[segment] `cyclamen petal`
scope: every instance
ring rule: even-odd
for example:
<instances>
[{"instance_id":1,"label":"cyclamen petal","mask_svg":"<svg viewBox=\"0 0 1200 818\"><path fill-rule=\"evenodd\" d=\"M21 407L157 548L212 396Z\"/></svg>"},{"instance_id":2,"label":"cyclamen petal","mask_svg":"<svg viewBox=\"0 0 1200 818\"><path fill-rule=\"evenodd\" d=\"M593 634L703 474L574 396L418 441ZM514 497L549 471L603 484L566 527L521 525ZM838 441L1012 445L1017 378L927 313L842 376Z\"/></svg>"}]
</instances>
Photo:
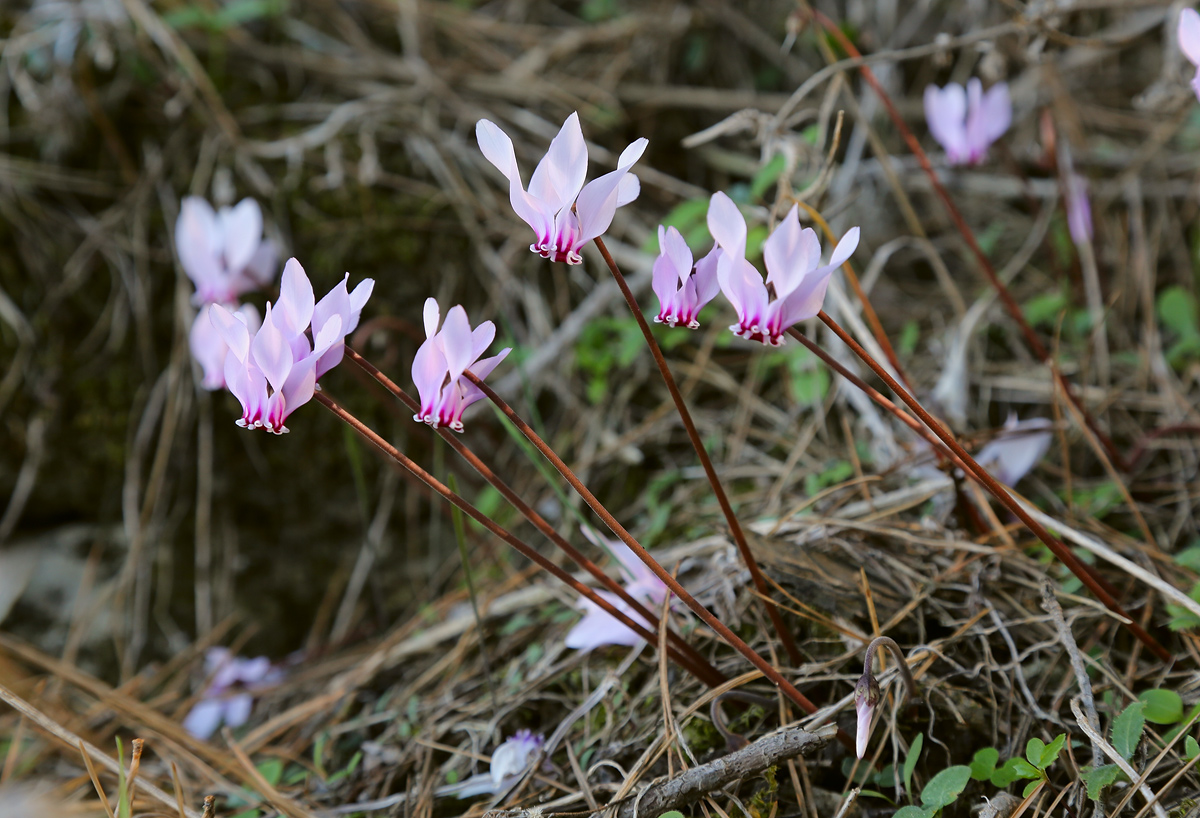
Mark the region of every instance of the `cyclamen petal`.
<instances>
[{"instance_id":1,"label":"cyclamen petal","mask_svg":"<svg viewBox=\"0 0 1200 818\"><path fill-rule=\"evenodd\" d=\"M764 243L764 259L767 270L766 283L755 267L745 260L746 224L736 206L723 192L712 195L707 220L721 253L716 262L718 284L738 314L738 323L729 327L737 336L775 346L782 346L784 333L797 322L813 317L820 311L830 275L856 250L860 230L856 227L848 231L835 248L829 264L820 267L820 243L813 230L799 227L798 208L793 208Z\"/></svg>"},{"instance_id":2,"label":"cyclamen petal","mask_svg":"<svg viewBox=\"0 0 1200 818\"><path fill-rule=\"evenodd\" d=\"M477 360L494 338L495 330L491 322L484 322L472 331L464 309L460 306L453 307L447 314L444 325L438 331L438 319L441 311L436 301L431 298L426 300L423 311L427 338L414 357L412 369L413 380L421 399L420 411L413 416L414 420L426 423L433 427L446 426L458 432L463 432L462 415L465 409L482 397L482 393L464 374L468 371L483 380L511 351L508 347L492 358Z\"/></svg>"},{"instance_id":3,"label":"cyclamen petal","mask_svg":"<svg viewBox=\"0 0 1200 818\"><path fill-rule=\"evenodd\" d=\"M476 124L476 138L483 156L506 177L510 186L510 201L517 215L534 230L535 240L530 249L548 259L574 264L582 262L580 251L585 243L601 235L610 225L617 208L635 200L641 185L629 171L643 153L648 142L644 139L637 139L621 153L617 169L585 185L588 157L577 113L571 113L534 171L528 190L523 187L511 139L497 126L485 118Z\"/></svg>"},{"instance_id":4,"label":"cyclamen petal","mask_svg":"<svg viewBox=\"0 0 1200 818\"><path fill-rule=\"evenodd\" d=\"M999 83L984 93L979 79L972 78L965 89L956 83L951 83L940 89L933 85L927 86L924 97L924 104L927 121L931 134L945 148L948 164L978 164L984 160L989 146L1007 131L1011 123L1012 113L1011 98L1006 83Z\"/></svg>"},{"instance_id":5,"label":"cyclamen petal","mask_svg":"<svg viewBox=\"0 0 1200 818\"><path fill-rule=\"evenodd\" d=\"M199 197L187 197L182 202L175 233L176 246L181 265L196 287L192 302L198 305L210 303L230 304L243 294L269 284L275 274L276 251L273 243L262 237L263 222L260 207L251 199L245 199L234 207L214 211L207 201Z\"/></svg>"},{"instance_id":6,"label":"cyclamen petal","mask_svg":"<svg viewBox=\"0 0 1200 818\"><path fill-rule=\"evenodd\" d=\"M1200 99L1200 16L1195 9L1186 8L1181 11L1178 26L1178 40L1182 53L1196 68L1196 74L1191 83L1194 92Z\"/></svg>"},{"instance_id":7,"label":"cyclamen petal","mask_svg":"<svg viewBox=\"0 0 1200 818\"><path fill-rule=\"evenodd\" d=\"M715 295L719 288L717 284L717 248L710 252L700 263L693 265L693 256L681 234L675 227L666 228L659 226L660 255L654 261L652 286L660 302L660 309L654 320L671 326L682 325L694 330L700 326L697 318L700 311Z\"/></svg>"}]
</instances>

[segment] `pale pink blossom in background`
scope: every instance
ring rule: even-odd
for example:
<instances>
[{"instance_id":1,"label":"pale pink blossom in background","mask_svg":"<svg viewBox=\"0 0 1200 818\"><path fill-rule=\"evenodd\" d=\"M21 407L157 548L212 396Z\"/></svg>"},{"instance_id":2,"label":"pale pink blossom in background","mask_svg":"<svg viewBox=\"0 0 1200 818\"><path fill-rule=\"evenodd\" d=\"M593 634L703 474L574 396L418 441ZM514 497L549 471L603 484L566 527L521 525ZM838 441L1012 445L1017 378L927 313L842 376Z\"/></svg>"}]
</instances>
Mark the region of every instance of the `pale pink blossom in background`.
<instances>
[{"instance_id":1,"label":"pale pink blossom in background","mask_svg":"<svg viewBox=\"0 0 1200 818\"><path fill-rule=\"evenodd\" d=\"M735 335L774 346L782 346L784 333L793 325L816 315L821 309L830 276L856 249L859 239L859 227L852 227L842 238L834 249L829 264L820 266L821 248L819 240L811 228L801 229L795 204L763 244L763 254L767 273L766 280L745 257L747 233L746 222L735 204L725 193L717 192L711 198L707 218L709 229L721 250L717 266L719 286L738 314L739 323L729 327Z\"/></svg>"},{"instance_id":2,"label":"pale pink blossom in background","mask_svg":"<svg viewBox=\"0 0 1200 818\"><path fill-rule=\"evenodd\" d=\"M447 426L458 432L463 432L462 416L466 408L483 397L483 393L463 375L468 371L483 380L512 350L507 347L495 356L478 360L495 339L495 325L490 321L484 321L472 331L464 308L458 305L450 309L439 332L440 308L435 298L428 298L424 304L423 317L427 339L417 351L412 364L412 376L421 400L421 407L414 419L434 427Z\"/></svg>"},{"instance_id":3,"label":"pale pink blossom in background","mask_svg":"<svg viewBox=\"0 0 1200 818\"><path fill-rule=\"evenodd\" d=\"M660 302L660 309L654 320L674 327L678 324L693 329L700 327L697 318L700 311L719 291L716 265L721 250L716 246L694 265L692 252L680 232L674 227L664 228L661 224L658 229L659 253L653 265L652 287Z\"/></svg>"},{"instance_id":4,"label":"pale pink blossom in background","mask_svg":"<svg viewBox=\"0 0 1200 818\"><path fill-rule=\"evenodd\" d=\"M489 772L475 775L460 782L440 789L438 795L453 794L462 799L501 792L512 786L530 767L544 743L544 737L522 728L493 751Z\"/></svg>"},{"instance_id":5,"label":"pale pink blossom in background","mask_svg":"<svg viewBox=\"0 0 1200 818\"><path fill-rule=\"evenodd\" d=\"M202 696L184 719L183 726L192 736L202 740L209 738L223 724L233 728L239 727L249 719L255 694L265 688L278 683L283 677L282 671L273 667L266 657L247 659L233 656L227 648L215 647L208 650L205 657L205 673L210 681Z\"/></svg>"},{"instance_id":6,"label":"pale pink blossom in background","mask_svg":"<svg viewBox=\"0 0 1200 818\"><path fill-rule=\"evenodd\" d=\"M1180 12L1178 27L1178 43L1183 54L1196 68L1196 73L1191 83L1194 92L1200 99L1200 15L1193 8L1185 8Z\"/></svg>"},{"instance_id":7,"label":"pale pink blossom in background","mask_svg":"<svg viewBox=\"0 0 1200 818\"><path fill-rule=\"evenodd\" d=\"M1093 236L1093 225L1088 190L1087 180L1079 174L1071 173L1067 179L1067 195L1065 201L1068 229L1074 243L1078 246L1091 241Z\"/></svg>"},{"instance_id":8,"label":"pale pink blossom in background","mask_svg":"<svg viewBox=\"0 0 1200 818\"><path fill-rule=\"evenodd\" d=\"M189 333L189 345L192 355L201 366L203 373L201 385L206 390L218 390L226 387L224 369L228 346L210 319L210 305L206 304L200 307ZM234 311L252 332L256 332L262 321L253 305L243 304Z\"/></svg>"},{"instance_id":9,"label":"pale pink blossom in background","mask_svg":"<svg viewBox=\"0 0 1200 818\"><path fill-rule=\"evenodd\" d=\"M589 651L604 645L635 645L643 638L590 599L580 597L579 604L585 615L567 634L565 640L566 647L583 651ZM669 589L631 549L622 542L604 539L602 544L614 556L625 579L624 589L635 599L652 610L660 606L669 594ZM603 598L634 621L653 628L624 601L612 592L596 591ZM602 540L585 527L582 532L598 547Z\"/></svg>"},{"instance_id":10,"label":"pale pink blossom in background","mask_svg":"<svg viewBox=\"0 0 1200 818\"><path fill-rule=\"evenodd\" d=\"M971 78L965 88L953 82L942 88L932 85L927 86L924 96L924 108L930 132L945 150L948 164L978 164L985 159L988 147L1008 130L1012 117L1012 107L1008 87L1005 83L998 83L984 93L979 79Z\"/></svg>"},{"instance_id":11,"label":"pale pink blossom in background","mask_svg":"<svg viewBox=\"0 0 1200 818\"><path fill-rule=\"evenodd\" d=\"M999 481L1009 486L1015 486L1044 456L1051 446L1053 437L1052 432L1053 424L1049 419L1037 418L1018 420L1016 413L1010 415L1000 435L982 447L973 458Z\"/></svg>"},{"instance_id":12,"label":"pale pink blossom in background","mask_svg":"<svg viewBox=\"0 0 1200 818\"><path fill-rule=\"evenodd\" d=\"M341 348L348 329L356 324L362 307L372 290L374 281L367 279L348 295L344 279L317 305L311 283L298 261L290 259L284 269L279 299L274 306L268 301L261 327L254 331L240 315L230 312L220 305L213 305L210 312L212 322L229 348L225 364L226 385L242 405L243 413L237 424L247 428L262 428L277 434L288 432L285 422L290 414L313 397L321 364L335 347Z\"/></svg>"},{"instance_id":13,"label":"pale pink blossom in background","mask_svg":"<svg viewBox=\"0 0 1200 818\"><path fill-rule=\"evenodd\" d=\"M216 212L207 201L199 197L187 197L182 202L175 233L176 248L182 267L196 288L192 303L199 305L211 303L232 304L243 294L269 286L276 275L277 251L273 242L263 237L263 221L260 207L253 199L244 199L233 208L225 207Z\"/></svg>"},{"instance_id":14,"label":"pale pink blossom in background","mask_svg":"<svg viewBox=\"0 0 1200 818\"><path fill-rule=\"evenodd\" d=\"M645 138L638 138L621 153L616 169L584 185L588 166L588 154L577 113L571 113L532 174L528 190L523 185L511 140L497 125L486 119L479 120L476 127L477 142L486 159L509 179L510 201L517 215L534 229L536 240L529 248L547 259L574 264L581 263L581 246L607 231L617 208L633 201L640 191L640 182L630 171L649 143Z\"/></svg>"}]
</instances>

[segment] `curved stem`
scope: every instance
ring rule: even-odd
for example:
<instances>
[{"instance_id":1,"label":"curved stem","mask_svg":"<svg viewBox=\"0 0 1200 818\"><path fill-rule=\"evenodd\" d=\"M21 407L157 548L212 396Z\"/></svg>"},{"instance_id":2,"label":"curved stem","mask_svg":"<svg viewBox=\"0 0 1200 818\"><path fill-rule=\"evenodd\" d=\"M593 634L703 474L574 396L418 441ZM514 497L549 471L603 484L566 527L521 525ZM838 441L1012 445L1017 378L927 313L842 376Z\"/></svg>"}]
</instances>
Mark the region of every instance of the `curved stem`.
<instances>
[{"instance_id":1,"label":"curved stem","mask_svg":"<svg viewBox=\"0 0 1200 818\"><path fill-rule=\"evenodd\" d=\"M601 238L597 237L594 242L601 253L638 324L666 385L726 520L735 543L789 658L794 665L802 663L803 657L777 608L770 598L770 589L757 564L734 511L696 428L688 409L646 320L622 273Z\"/></svg>"},{"instance_id":2,"label":"curved stem","mask_svg":"<svg viewBox=\"0 0 1200 818\"><path fill-rule=\"evenodd\" d=\"M615 580L566 540L537 512L523 500L477 456L461 442L451 430L441 426L435 431L536 528L581 567L627 604L656 631L659 627L659 618ZM689 656L698 678L710 686L722 684L727 679L690 645L672 630L667 629L668 637L680 652ZM381 371L350 347L346 345L345 354L413 412L419 412L421 405Z\"/></svg>"},{"instance_id":3,"label":"curved stem","mask_svg":"<svg viewBox=\"0 0 1200 818\"><path fill-rule=\"evenodd\" d=\"M877 649L882 646L888 649L896 660L901 675L906 685L908 693L908 699L918 698L918 691L916 682L907 663L907 659L898 644L891 637L885 636L875 637L869 644L864 655L864 675L872 674L873 661Z\"/></svg>"},{"instance_id":4,"label":"curved stem","mask_svg":"<svg viewBox=\"0 0 1200 818\"><path fill-rule=\"evenodd\" d=\"M817 712L817 707L776 669L710 612L683 587L650 555L595 497L566 464L508 404L488 385L468 370L463 375L485 394L547 459L612 532L634 552L668 588L727 643L743 656L795 703L810 715ZM853 747L853 742L845 732L839 729L839 741L849 749Z\"/></svg>"},{"instance_id":5,"label":"curved stem","mask_svg":"<svg viewBox=\"0 0 1200 818\"><path fill-rule=\"evenodd\" d=\"M1003 486L999 483L969 455L947 430L939 423L876 361L835 321L822 310L817 316L872 369L888 386L957 457L983 486L1007 508L1073 572L1106 607L1126 620L1123 624L1147 647L1164 661L1171 661L1172 655L1124 611L1102 581L1090 573L1068 548L1028 514Z\"/></svg>"},{"instance_id":6,"label":"curved stem","mask_svg":"<svg viewBox=\"0 0 1200 818\"><path fill-rule=\"evenodd\" d=\"M657 635L618 609L592 589L579 581L511 533L497 524L435 478L358 419L322 392L316 392L314 398L380 450L423 482L428 487L464 512L494 535L506 542L523 555L558 578L578 593L596 604L651 644L657 644ZM672 659L699 678L700 674L690 661L670 646L668 651Z\"/></svg>"}]
</instances>

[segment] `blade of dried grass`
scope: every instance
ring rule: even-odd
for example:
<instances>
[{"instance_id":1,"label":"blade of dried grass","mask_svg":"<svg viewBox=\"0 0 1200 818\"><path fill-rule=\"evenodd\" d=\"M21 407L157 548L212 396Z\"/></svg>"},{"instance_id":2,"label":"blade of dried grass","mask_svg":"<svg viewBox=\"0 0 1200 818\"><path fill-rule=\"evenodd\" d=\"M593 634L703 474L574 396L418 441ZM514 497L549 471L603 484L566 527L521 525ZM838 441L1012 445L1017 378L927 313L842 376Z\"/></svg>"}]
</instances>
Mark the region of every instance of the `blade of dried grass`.
<instances>
[{"instance_id":1,"label":"blade of dried grass","mask_svg":"<svg viewBox=\"0 0 1200 818\"><path fill-rule=\"evenodd\" d=\"M318 818L313 814L292 799L280 792L266 780L243 749L238 745L229 727L222 727L222 736L245 774L254 784L258 792L273 807L291 818Z\"/></svg>"},{"instance_id":2,"label":"blade of dried grass","mask_svg":"<svg viewBox=\"0 0 1200 818\"><path fill-rule=\"evenodd\" d=\"M109 818L115 818L115 814L109 803L107 796L100 780L94 764L83 741L79 739L78 747L85 763L90 778L95 789L99 796L102 805Z\"/></svg>"}]
</instances>

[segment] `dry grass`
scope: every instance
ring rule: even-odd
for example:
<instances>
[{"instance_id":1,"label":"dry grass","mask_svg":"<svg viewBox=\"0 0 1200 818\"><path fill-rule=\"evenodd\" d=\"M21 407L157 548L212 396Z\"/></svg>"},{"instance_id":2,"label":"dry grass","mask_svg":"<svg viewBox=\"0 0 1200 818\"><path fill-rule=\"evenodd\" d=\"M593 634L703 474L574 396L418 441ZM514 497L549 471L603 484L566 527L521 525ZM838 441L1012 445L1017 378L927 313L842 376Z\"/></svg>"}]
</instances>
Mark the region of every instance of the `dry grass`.
<instances>
[{"instance_id":1,"label":"dry grass","mask_svg":"<svg viewBox=\"0 0 1200 818\"><path fill-rule=\"evenodd\" d=\"M325 286L346 270L380 282L355 344L400 381L419 337L418 303L431 293L493 320L518 351L497 386L705 604L778 666L782 658L648 355L619 357L632 326L600 265L549 265L531 254L497 175L474 147L473 123L485 115L511 134L528 169L567 113L578 109L602 169L633 136L650 137L639 201L620 211L606 242L646 300L653 228L683 202L748 185L774 155L787 169L753 201L765 221L795 192L842 229L865 226L856 268L918 394L968 441L982 442L1010 411L1056 419L1056 445L1020 489L1120 592L1123 605L1178 658L1159 663L976 489L941 472L923 447L859 393L826 377L796 346L770 353L730 341L720 309L667 354L808 661L788 673L823 712L797 724L850 726L863 640L882 632L906 647L926 701L889 709L875 736L876 763L901 765L916 734L926 736L912 790L988 745L1007 758L1065 731L1075 738L1023 814L1092 810L1078 778L1104 750L1079 728L1072 704L1085 665L1104 740L1117 714L1144 689L1173 689L1192 711L1200 651L1192 632L1168 630L1170 594L1192 590L1195 563L1177 556L1196 541L1200 355L1160 305L1196 304L1196 173L1200 118L1174 38L1174 10L1114 0L1067 11L1015 4L862 2L821 6L850 31L908 122L925 139L920 97L927 82L1007 79L1014 93L1015 125L982 168L939 171L966 218L1065 373L1133 468L1115 466L999 307L919 168L853 67L818 36L791 2L323 0L293 4L84 0L0 9L0 453L0 692L13 708L0 709L0 814L104 815L78 745L112 796L115 736L146 738L134 813L175 815L175 781L192 816L217 792L215 815L457 815L471 803L437 795L520 727L559 737L542 768L502 803L470 806L585 811L725 752L708 707L714 695L643 647L580 655L562 647L574 600L473 530L468 535L483 621L468 604L448 511L370 457L316 408L295 416L291 436L268 440L236 430L228 396L198 391L186 345L189 284L175 263L170 232L183 194L259 199L277 239ZM887 801L862 795L850 805L844 752L833 745L699 802L705 816L891 814ZM261 697L248 728L200 743L179 726L197 691L205 647L292 657L286 680ZM334 372L326 387L415 458L486 502L479 480L367 384ZM575 500L557 494L488 412L477 409L464 440L576 543ZM1187 814L1200 787L1180 739L1167 750L1153 724L1130 766L1163 807ZM1089 178L1096 231L1092 249L1077 253L1068 239L1061 201L1066 164ZM740 687L772 692L694 619L674 612L673 624ZM798 718L787 705L748 707L726 703L733 730L753 738ZM866 345L871 336L854 297L836 286L826 305ZM1102 815L1153 810L1135 786L1109 788ZM975 782L947 814L962 815L997 788ZM493 515L535 543L534 532L501 510ZM1063 610L1042 607L1047 577Z\"/></svg>"}]
</instances>

